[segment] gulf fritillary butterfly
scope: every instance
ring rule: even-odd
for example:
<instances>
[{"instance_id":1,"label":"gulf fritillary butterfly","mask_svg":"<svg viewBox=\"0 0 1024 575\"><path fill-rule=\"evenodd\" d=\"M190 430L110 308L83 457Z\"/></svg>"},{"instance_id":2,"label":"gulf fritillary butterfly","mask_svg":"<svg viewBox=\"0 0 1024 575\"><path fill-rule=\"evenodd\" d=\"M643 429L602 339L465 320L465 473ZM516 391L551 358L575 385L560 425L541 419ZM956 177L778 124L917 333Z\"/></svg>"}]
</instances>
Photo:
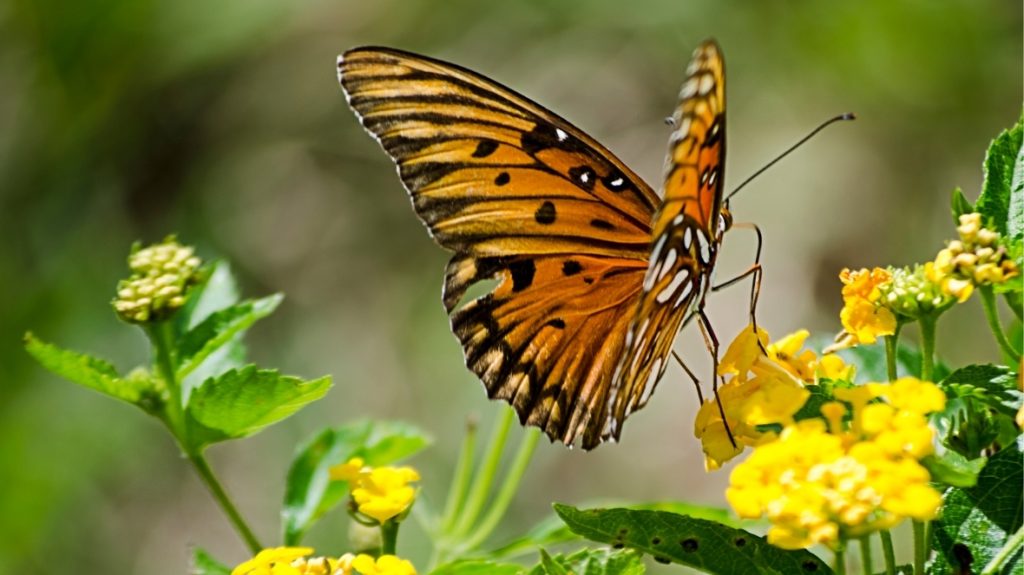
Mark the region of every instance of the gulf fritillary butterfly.
<instances>
[{"instance_id":1,"label":"gulf fritillary butterfly","mask_svg":"<svg viewBox=\"0 0 1024 575\"><path fill-rule=\"evenodd\" d=\"M457 65L389 48L361 47L345 52L338 60L339 81L354 112L395 163L417 214L437 243L455 253L446 268L443 297L453 331L463 345L467 366L481 378L491 398L509 401L524 424L539 427L552 439L571 445L580 437L585 450L619 437L624 419L645 404L663 374L674 339L686 319L694 315L707 328L703 305L724 233L732 220L722 200L725 141L724 63L718 44L708 40L694 52L674 115L665 172L664 199L602 145L560 117L510 89ZM459 306L470 285L495 278L499 282L489 293Z\"/></svg>"}]
</instances>

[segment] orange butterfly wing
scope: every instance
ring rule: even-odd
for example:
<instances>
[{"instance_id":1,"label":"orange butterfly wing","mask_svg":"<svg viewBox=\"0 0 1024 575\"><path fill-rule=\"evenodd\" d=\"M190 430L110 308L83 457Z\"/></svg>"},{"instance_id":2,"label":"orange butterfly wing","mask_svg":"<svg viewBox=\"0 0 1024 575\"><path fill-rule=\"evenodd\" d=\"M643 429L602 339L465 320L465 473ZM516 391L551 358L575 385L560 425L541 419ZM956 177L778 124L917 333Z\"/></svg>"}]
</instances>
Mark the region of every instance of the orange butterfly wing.
<instances>
[{"instance_id":1,"label":"orange butterfly wing","mask_svg":"<svg viewBox=\"0 0 1024 575\"><path fill-rule=\"evenodd\" d=\"M663 373L676 335L688 317L702 308L724 229L721 215L725 145L725 123L724 61L719 47L712 41L706 41L695 51L680 93L680 103L673 116L675 128L670 139L665 171L665 198L655 217L649 269L645 275L639 304L627 338L627 349L613 383L611 394L613 404L607 424L609 436L618 437L624 418L645 404Z\"/></svg>"},{"instance_id":2,"label":"orange butterfly wing","mask_svg":"<svg viewBox=\"0 0 1024 575\"><path fill-rule=\"evenodd\" d=\"M395 162L417 213L438 243L456 252L446 270L444 302L451 315L452 328L464 347L467 365L482 379L490 397L511 402L523 423L540 427L552 438L571 444L579 437L588 450L601 442L609 415L611 380L620 362L648 262L653 217L660 200L644 182L601 145L563 119L509 89L458 66L387 48L356 48L339 58L339 78L351 107ZM489 293L458 308L469 286L495 277L500 283Z\"/></svg>"}]
</instances>

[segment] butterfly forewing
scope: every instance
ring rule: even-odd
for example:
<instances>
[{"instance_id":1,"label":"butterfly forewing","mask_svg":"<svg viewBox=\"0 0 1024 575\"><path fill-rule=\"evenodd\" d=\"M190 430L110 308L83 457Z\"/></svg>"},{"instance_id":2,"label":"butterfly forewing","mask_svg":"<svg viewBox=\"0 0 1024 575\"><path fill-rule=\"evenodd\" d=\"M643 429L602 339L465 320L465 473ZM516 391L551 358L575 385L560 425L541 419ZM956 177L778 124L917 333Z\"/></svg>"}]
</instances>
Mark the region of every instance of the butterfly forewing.
<instances>
[{"instance_id":1,"label":"butterfly forewing","mask_svg":"<svg viewBox=\"0 0 1024 575\"><path fill-rule=\"evenodd\" d=\"M554 114L503 86L462 68L420 56L383 48L358 48L339 58L339 79L353 109L395 162L417 213L437 242L455 252L446 272L444 302L452 316L452 329L463 344L467 365L482 379L490 396L510 401L523 422L541 427L551 437L570 444L580 437L586 449L599 445L609 413L611 380L621 358L648 262L653 216L659 201L652 189L596 141ZM458 307L469 286L495 277L499 283L490 293Z\"/></svg>"},{"instance_id":2,"label":"butterfly forewing","mask_svg":"<svg viewBox=\"0 0 1024 575\"><path fill-rule=\"evenodd\" d=\"M689 314L700 308L708 286L720 237L719 218L721 207L725 144L724 62L719 48L713 41L707 41L695 51L680 93L680 102L673 116L675 130L671 133L666 161L664 199L655 217L649 266L644 279L639 302L627 336L627 348L616 374L610 395L612 404L605 433L617 438L621 430L620 424L629 413L643 406L663 373L677 333Z\"/></svg>"}]
</instances>

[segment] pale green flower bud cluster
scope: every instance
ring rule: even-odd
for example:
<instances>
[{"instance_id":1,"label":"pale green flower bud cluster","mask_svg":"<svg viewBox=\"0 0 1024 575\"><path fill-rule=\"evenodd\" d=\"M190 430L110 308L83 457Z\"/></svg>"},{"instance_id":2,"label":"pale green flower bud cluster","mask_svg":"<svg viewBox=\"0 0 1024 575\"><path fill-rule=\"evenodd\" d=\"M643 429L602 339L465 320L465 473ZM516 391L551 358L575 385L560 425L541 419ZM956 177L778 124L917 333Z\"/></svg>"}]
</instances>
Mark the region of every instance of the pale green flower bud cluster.
<instances>
[{"instance_id":1,"label":"pale green flower bud cluster","mask_svg":"<svg viewBox=\"0 0 1024 575\"><path fill-rule=\"evenodd\" d=\"M982 227L981 215L977 213L970 213L959 216L960 224L957 229L960 239L949 242L947 247L939 252L934 261L931 273L931 278L942 285L945 291L963 301L969 298L975 286L999 284L1020 274L1016 265L1009 256L1006 249L1001 243L1001 236L995 231Z\"/></svg>"},{"instance_id":2,"label":"pale green flower bud cluster","mask_svg":"<svg viewBox=\"0 0 1024 575\"><path fill-rule=\"evenodd\" d=\"M202 262L194 253L194 248L181 245L172 236L161 243L134 251L127 259L133 276L118 283L117 297L112 304L121 319L131 323L146 323L166 319L185 304L189 288L199 280L197 272Z\"/></svg>"},{"instance_id":3,"label":"pale green flower bud cluster","mask_svg":"<svg viewBox=\"0 0 1024 575\"><path fill-rule=\"evenodd\" d=\"M891 281L879 286L882 305L897 314L914 319L932 314L949 306L954 302L955 298L944 292L940 284L933 281L929 276L929 265L916 265L912 268L891 268Z\"/></svg>"}]
</instances>

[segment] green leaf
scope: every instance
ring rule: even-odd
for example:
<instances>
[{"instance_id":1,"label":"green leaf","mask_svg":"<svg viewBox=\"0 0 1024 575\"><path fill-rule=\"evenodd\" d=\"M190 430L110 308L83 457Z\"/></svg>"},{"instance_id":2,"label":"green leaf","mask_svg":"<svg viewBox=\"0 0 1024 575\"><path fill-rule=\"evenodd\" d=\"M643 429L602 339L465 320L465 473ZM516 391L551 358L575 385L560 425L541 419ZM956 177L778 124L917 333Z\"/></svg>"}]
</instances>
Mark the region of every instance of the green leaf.
<instances>
[{"instance_id":1,"label":"green leaf","mask_svg":"<svg viewBox=\"0 0 1024 575\"><path fill-rule=\"evenodd\" d=\"M189 399L186 411L193 421L206 428L218 431L226 438L237 438L252 434L266 426L288 417L309 403L323 397L331 386L330 376L308 381L295 377L280 375L276 370L261 370L251 365L238 370L231 370L216 378L209 379L193 391ZM200 444L193 443L192 447L201 448L210 442L205 439Z\"/></svg>"},{"instance_id":2,"label":"green leaf","mask_svg":"<svg viewBox=\"0 0 1024 575\"><path fill-rule=\"evenodd\" d=\"M429 573L432 575L524 575L527 571L523 566L515 564L507 564L499 563L483 560L458 560L438 567Z\"/></svg>"},{"instance_id":3,"label":"green leaf","mask_svg":"<svg viewBox=\"0 0 1024 575\"><path fill-rule=\"evenodd\" d=\"M978 478L977 485L968 489L951 488L945 493L941 517L934 522L932 548L936 553L931 572L940 573L967 571L979 572L999 551L1010 537L1020 529L1024 512L1024 491L1020 488L1024 481L1024 436L1019 436L1017 441L992 456ZM1024 566L1019 552L1005 564L1001 573L1021 573Z\"/></svg>"},{"instance_id":4,"label":"green leaf","mask_svg":"<svg viewBox=\"0 0 1024 575\"><path fill-rule=\"evenodd\" d=\"M1009 231L1011 191L1014 185L1015 166L1020 155L1024 138L1024 125L1019 120L1014 127L1001 133L992 143L987 151L984 163L984 180L981 193L976 204L977 211L981 213L985 226L993 226L1002 234L1007 235ZM1021 224L1019 219L1013 224L1019 228Z\"/></svg>"},{"instance_id":5,"label":"green leaf","mask_svg":"<svg viewBox=\"0 0 1024 575\"><path fill-rule=\"evenodd\" d=\"M150 380L136 377L122 379L111 364L104 360L85 354L64 349L42 341L30 333L26 333L24 340L26 350L45 368L53 373L84 387L89 388L109 396L134 404L140 404L143 394L153 386Z\"/></svg>"},{"instance_id":6,"label":"green leaf","mask_svg":"<svg viewBox=\"0 0 1024 575\"><path fill-rule=\"evenodd\" d=\"M770 545L763 537L711 521L667 512L620 509L603 509L581 510L568 506L556 504L555 511L574 532L588 539L649 554L660 562L671 562L690 566L712 574L746 575L814 573L818 575L829 575L833 572L824 562L806 550L787 551Z\"/></svg>"},{"instance_id":7,"label":"green leaf","mask_svg":"<svg viewBox=\"0 0 1024 575\"><path fill-rule=\"evenodd\" d=\"M213 312L234 305L240 300L239 289L227 262L220 260L209 263L200 270L203 279L199 285L194 286L191 290L185 306L176 316L181 323L177 333L183 333L201 322Z\"/></svg>"},{"instance_id":8,"label":"green leaf","mask_svg":"<svg viewBox=\"0 0 1024 575\"><path fill-rule=\"evenodd\" d=\"M541 562L530 571L530 575L642 575L646 572L646 568L639 553L632 550L584 549L567 556L559 555L552 557L545 550L540 549Z\"/></svg>"},{"instance_id":9,"label":"green leaf","mask_svg":"<svg viewBox=\"0 0 1024 575\"><path fill-rule=\"evenodd\" d=\"M258 320L271 314L283 299L282 295L277 294L257 300L250 300L210 313L205 319L185 333L178 345L179 366L177 376L180 381L195 369L215 351L231 341Z\"/></svg>"},{"instance_id":10,"label":"green leaf","mask_svg":"<svg viewBox=\"0 0 1024 575\"><path fill-rule=\"evenodd\" d=\"M1005 367L993 365L971 365L958 370L939 382L939 386L947 396L947 402L943 411L933 414L930 419L936 429L943 444L968 459L977 459L994 444L1004 446L1011 444L1017 436L1015 418L1023 397L1016 385L1017 375Z\"/></svg>"},{"instance_id":11,"label":"green leaf","mask_svg":"<svg viewBox=\"0 0 1024 575\"><path fill-rule=\"evenodd\" d=\"M341 501L347 493L347 482L329 480L329 468L355 457L361 457L371 466L385 465L410 456L427 446L431 441L426 434L414 426L399 422L361 421L336 428L326 429L300 448L289 469L282 512L285 545L297 545L307 530L321 517Z\"/></svg>"},{"instance_id":12,"label":"green leaf","mask_svg":"<svg viewBox=\"0 0 1024 575\"><path fill-rule=\"evenodd\" d=\"M207 552L200 548L195 548L192 561L191 575L230 575L231 569L216 560Z\"/></svg>"},{"instance_id":13,"label":"green leaf","mask_svg":"<svg viewBox=\"0 0 1024 575\"><path fill-rule=\"evenodd\" d=\"M1016 239L1024 239L1024 141L1022 141L1015 160L1011 184L1008 212L1007 231L1010 237ZM1021 127L1020 120L1017 125L1018 133Z\"/></svg>"},{"instance_id":14,"label":"green leaf","mask_svg":"<svg viewBox=\"0 0 1024 575\"><path fill-rule=\"evenodd\" d=\"M580 537L571 531L556 514L552 514L529 530L526 534L511 541L498 548L487 553L489 557L501 558L518 556L533 552L539 547L551 546L579 539ZM634 504L617 501L603 501L592 505L606 507L619 507L633 509L668 511L674 513L711 520L736 527L740 524L727 510L719 507L703 506L682 502L653 502Z\"/></svg>"},{"instance_id":15,"label":"green leaf","mask_svg":"<svg viewBox=\"0 0 1024 575\"><path fill-rule=\"evenodd\" d=\"M973 487L977 482L977 477L987 462L987 458L981 457L971 460L967 459L956 451L946 450L942 455L933 454L921 460L922 465L928 470L932 480L949 486L960 487Z\"/></svg>"},{"instance_id":16,"label":"green leaf","mask_svg":"<svg viewBox=\"0 0 1024 575\"><path fill-rule=\"evenodd\" d=\"M973 213L975 210L974 206L968 201L959 187L953 190L951 202L951 210L953 218L953 222L954 226L959 226L959 216L968 213Z\"/></svg>"}]
</instances>

